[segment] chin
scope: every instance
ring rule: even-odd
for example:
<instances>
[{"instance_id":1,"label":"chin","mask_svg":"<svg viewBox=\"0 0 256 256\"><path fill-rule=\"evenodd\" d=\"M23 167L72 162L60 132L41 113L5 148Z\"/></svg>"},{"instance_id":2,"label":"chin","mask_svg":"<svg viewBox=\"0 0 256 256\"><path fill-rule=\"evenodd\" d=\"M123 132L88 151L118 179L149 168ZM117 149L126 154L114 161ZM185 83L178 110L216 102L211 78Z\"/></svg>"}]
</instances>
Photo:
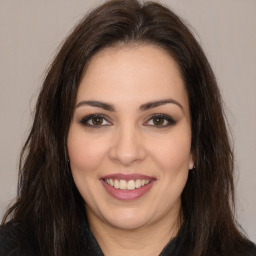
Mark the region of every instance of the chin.
<instances>
[{"instance_id":1,"label":"chin","mask_svg":"<svg viewBox=\"0 0 256 256\"><path fill-rule=\"evenodd\" d=\"M142 211L138 211L138 209L121 209L123 210L118 210L114 212L110 210L108 215L103 216L104 219L107 224L119 229L128 230L132 230L137 229L142 227L151 221L152 218L146 214Z\"/></svg>"},{"instance_id":2,"label":"chin","mask_svg":"<svg viewBox=\"0 0 256 256\"><path fill-rule=\"evenodd\" d=\"M132 217L134 218L127 218L117 219L109 220L108 222L114 227L118 229L125 230L135 230L141 228L145 225L147 224L144 218L138 218Z\"/></svg>"}]
</instances>

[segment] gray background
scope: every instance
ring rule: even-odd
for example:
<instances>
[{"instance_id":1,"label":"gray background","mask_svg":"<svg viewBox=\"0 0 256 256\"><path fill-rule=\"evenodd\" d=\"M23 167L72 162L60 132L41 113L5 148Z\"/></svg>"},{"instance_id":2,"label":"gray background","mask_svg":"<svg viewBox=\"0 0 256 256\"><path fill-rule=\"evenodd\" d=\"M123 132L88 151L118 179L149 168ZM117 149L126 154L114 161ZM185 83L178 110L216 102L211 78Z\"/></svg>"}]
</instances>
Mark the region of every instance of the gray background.
<instances>
[{"instance_id":1,"label":"gray background","mask_svg":"<svg viewBox=\"0 0 256 256\"><path fill-rule=\"evenodd\" d=\"M57 47L75 24L87 11L102 1L92 0L0 0L0 122L0 161L1 165L0 172L0 217L2 216L7 205L15 197L17 180L18 158L21 146L24 142L31 124L31 116L39 89L50 61L54 56ZM237 215L240 222L251 239L256 242L256 145L256 49L256 0L164 0L160 2L168 5L189 23L196 37L204 49L214 70L227 107L227 114L234 140L237 170L236 181L237 187Z\"/></svg>"}]
</instances>

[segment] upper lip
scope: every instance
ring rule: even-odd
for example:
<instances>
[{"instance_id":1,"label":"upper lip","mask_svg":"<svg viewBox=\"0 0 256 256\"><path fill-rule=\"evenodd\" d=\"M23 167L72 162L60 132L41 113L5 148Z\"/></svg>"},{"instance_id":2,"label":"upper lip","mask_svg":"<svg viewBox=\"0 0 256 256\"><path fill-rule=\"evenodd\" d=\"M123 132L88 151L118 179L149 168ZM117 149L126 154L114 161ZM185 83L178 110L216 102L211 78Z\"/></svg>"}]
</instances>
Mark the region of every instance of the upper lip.
<instances>
[{"instance_id":1,"label":"upper lip","mask_svg":"<svg viewBox=\"0 0 256 256\"><path fill-rule=\"evenodd\" d=\"M155 178L154 177L141 174L131 173L133 174L127 174L118 173L114 174L111 174L101 177L101 179L111 179L124 180L128 181L129 180L135 180L139 179L146 180L155 180Z\"/></svg>"}]
</instances>

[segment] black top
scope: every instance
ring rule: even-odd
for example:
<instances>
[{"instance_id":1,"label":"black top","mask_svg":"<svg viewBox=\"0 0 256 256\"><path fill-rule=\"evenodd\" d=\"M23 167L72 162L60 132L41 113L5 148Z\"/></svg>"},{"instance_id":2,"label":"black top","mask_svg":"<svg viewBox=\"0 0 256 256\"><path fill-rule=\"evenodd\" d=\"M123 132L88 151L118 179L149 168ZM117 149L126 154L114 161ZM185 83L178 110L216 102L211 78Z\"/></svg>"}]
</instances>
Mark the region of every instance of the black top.
<instances>
[{"instance_id":1,"label":"black top","mask_svg":"<svg viewBox=\"0 0 256 256\"><path fill-rule=\"evenodd\" d=\"M104 255L96 240L88 228L86 229L84 229L83 236L82 240L83 240L86 247L84 250L84 254L82 255L91 256L104 256ZM166 246L161 253L160 256L172 256L174 252L176 245L177 237L173 239L166 245ZM176 256L176 254L174 255Z\"/></svg>"},{"instance_id":2,"label":"black top","mask_svg":"<svg viewBox=\"0 0 256 256\"><path fill-rule=\"evenodd\" d=\"M26 236L23 232L22 228L18 225L13 223L9 223L3 226L0 226L0 256L37 256L37 250L35 241L33 240L33 236L29 237L29 242ZM81 225L81 239L83 246L81 256L104 256L104 255L96 240L90 231L86 222ZM185 247L179 248L179 242L183 232L185 231L181 228L176 238L172 239L165 247L161 252L160 256L186 256L183 251ZM252 242L248 247L246 256L256 256L256 247ZM232 256L230 255L224 255L227 256Z\"/></svg>"},{"instance_id":3,"label":"black top","mask_svg":"<svg viewBox=\"0 0 256 256\"><path fill-rule=\"evenodd\" d=\"M30 240L27 239L27 235L23 234L22 229L19 224L9 223L3 226L0 226L0 256L36 256L36 252L37 250L35 241L33 240L33 236L29 237ZM83 246L81 256L104 256L104 255L96 240L90 231L88 227L87 223L84 222L81 226L81 239ZM174 238L168 243L159 256L168 256L172 255L176 245L177 238Z\"/></svg>"}]
</instances>

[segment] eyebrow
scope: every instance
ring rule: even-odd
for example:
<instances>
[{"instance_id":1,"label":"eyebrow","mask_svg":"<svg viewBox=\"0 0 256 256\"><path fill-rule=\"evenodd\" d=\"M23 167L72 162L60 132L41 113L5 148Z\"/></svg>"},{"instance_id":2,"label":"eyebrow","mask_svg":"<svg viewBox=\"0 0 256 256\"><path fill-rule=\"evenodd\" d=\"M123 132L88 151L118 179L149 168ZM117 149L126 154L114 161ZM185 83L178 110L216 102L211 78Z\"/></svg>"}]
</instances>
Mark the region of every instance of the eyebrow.
<instances>
[{"instance_id":1,"label":"eyebrow","mask_svg":"<svg viewBox=\"0 0 256 256\"><path fill-rule=\"evenodd\" d=\"M76 107L77 108L84 105L88 105L94 107L101 108L109 111L116 112L115 107L111 104L105 103L100 101L90 100L88 101L82 101L77 104Z\"/></svg>"},{"instance_id":2,"label":"eyebrow","mask_svg":"<svg viewBox=\"0 0 256 256\"><path fill-rule=\"evenodd\" d=\"M145 111L162 105L169 104L173 104L177 105L184 113L184 110L181 104L175 100L171 99L164 99L162 100L152 101L141 105L139 108L140 111ZM101 108L108 111L115 112L117 112L116 111L115 107L111 104L100 101L90 100L88 101L83 101L79 102L76 106L76 108L86 105L94 107Z\"/></svg>"},{"instance_id":3,"label":"eyebrow","mask_svg":"<svg viewBox=\"0 0 256 256\"><path fill-rule=\"evenodd\" d=\"M170 104L174 104L181 108L182 111L184 111L184 110L181 104L175 100L171 99L163 99L165 100L161 100L149 102L141 105L139 108L141 111L145 111L149 109L157 107L163 105L170 103Z\"/></svg>"}]
</instances>

